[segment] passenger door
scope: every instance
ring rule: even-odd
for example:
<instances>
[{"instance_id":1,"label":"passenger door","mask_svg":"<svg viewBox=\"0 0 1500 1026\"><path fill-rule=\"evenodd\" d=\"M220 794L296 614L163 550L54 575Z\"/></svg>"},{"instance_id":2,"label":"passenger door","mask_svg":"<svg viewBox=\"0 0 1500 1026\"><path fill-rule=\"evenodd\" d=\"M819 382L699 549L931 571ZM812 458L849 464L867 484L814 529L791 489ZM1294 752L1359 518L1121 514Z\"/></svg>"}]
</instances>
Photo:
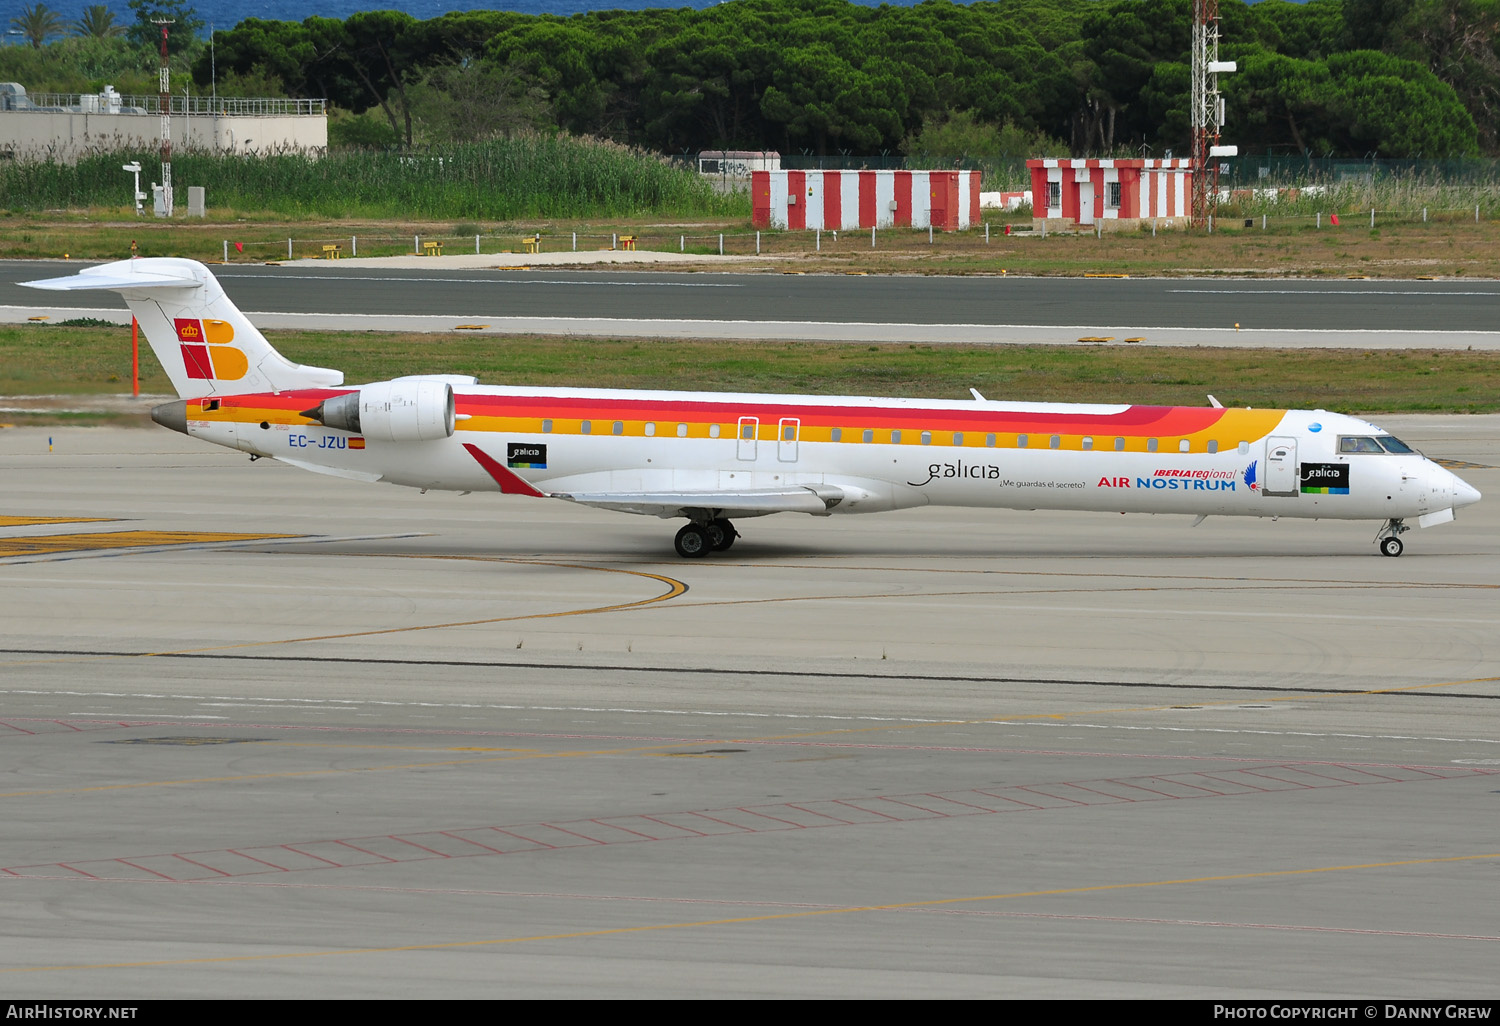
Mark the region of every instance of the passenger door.
<instances>
[{"instance_id":1,"label":"passenger door","mask_svg":"<svg viewBox=\"0 0 1500 1026\"><path fill-rule=\"evenodd\" d=\"M1289 437L1272 437L1267 439L1263 494L1270 496L1294 496L1299 494L1299 478L1297 456L1297 439Z\"/></svg>"},{"instance_id":2,"label":"passenger door","mask_svg":"<svg viewBox=\"0 0 1500 1026\"><path fill-rule=\"evenodd\" d=\"M796 462L798 458L798 448L800 429L800 421L796 418L781 418L778 424L777 458L781 462Z\"/></svg>"},{"instance_id":3,"label":"passenger door","mask_svg":"<svg viewBox=\"0 0 1500 1026\"><path fill-rule=\"evenodd\" d=\"M754 461L757 457L758 417L739 417L737 428L737 459L745 461Z\"/></svg>"}]
</instances>

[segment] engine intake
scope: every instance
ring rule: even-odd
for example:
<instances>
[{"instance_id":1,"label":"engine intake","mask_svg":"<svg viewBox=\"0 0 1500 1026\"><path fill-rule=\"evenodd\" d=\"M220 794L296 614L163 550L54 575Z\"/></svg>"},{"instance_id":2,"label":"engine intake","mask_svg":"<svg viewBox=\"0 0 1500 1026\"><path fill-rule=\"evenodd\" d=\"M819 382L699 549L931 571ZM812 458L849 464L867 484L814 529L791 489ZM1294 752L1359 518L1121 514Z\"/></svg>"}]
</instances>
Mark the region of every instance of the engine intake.
<instances>
[{"instance_id":1,"label":"engine intake","mask_svg":"<svg viewBox=\"0 0 1500 1026\"><path fill-rule=\"evenodd\" d=\"M455 429L455 401L452 385L445 381L415 378L393 380L364 386L356 391L325 400L316 407L302 412L303 416L331 428L347 431L380 441L402 442L435 440L453 436Z\"/></svg>"}]
</instances>

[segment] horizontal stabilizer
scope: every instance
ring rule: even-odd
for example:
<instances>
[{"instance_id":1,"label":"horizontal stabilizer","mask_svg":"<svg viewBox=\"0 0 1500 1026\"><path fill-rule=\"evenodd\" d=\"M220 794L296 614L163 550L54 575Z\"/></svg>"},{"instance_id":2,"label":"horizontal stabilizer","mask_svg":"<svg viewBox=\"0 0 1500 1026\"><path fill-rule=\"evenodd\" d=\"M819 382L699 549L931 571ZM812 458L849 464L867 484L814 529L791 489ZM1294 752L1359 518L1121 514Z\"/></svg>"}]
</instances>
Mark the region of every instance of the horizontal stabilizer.
<instances>
[{"instance_id":1,"label":"horizontal stabilizer","mask_svg":"<svg viewBox=\"0 0 1500 1026\"><path fill-rule=\"evenodd\" d=\"M820 486L818 491L805 487L741 491L552 493L555 497L598 508L667 518L692 515L699 510L717 516L750 516L784 512L799 512L811 514L825 514L843 498L842 492L827 486Z\"/></svg>"},{"instance_id":2,"label":"horizontal stabilizer","mask_svg":"<svg viewBox=\"0 0 1500 1026\"><path fill-rule=\"evenodd\" d=\"M135 258L86 268L75 275L20 283L33 288L52 291L109 290L120 294L179 396L183 399L336 387L344 382L341 371L295 364L278 353L229 298L210 270L199 262L178 258Z\"/></svg>"},{"instance_id":3,"label":"horizontal stabilizer","mask_svg":"<svg viewBox=\"0 0 1500 1026\"><path fill-rule=\"evenodd\" d=\"M117 262L97 269L87 269L75 275L20 283L25 287L57 291L102 290L122 291L129 289L201 288L204 283L197 279L176 274L147 271L120 271L121 263Z\"/></svg>"}]
</instances>

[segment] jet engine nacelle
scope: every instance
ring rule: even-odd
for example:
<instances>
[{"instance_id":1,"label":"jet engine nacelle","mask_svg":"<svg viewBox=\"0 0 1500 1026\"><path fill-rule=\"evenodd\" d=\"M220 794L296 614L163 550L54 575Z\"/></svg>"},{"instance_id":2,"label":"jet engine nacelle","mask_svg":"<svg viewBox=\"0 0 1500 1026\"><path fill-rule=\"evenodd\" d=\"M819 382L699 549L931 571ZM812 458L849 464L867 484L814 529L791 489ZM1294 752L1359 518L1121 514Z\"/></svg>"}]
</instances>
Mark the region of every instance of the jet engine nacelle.
<instances>
[{"instance_id":1,"label":"jet engine nacelle","mask_svg":"<svg viewBox=\"0 0 1500 1026\"><path fill-rule=\"evenodd\" d=\"M451 437L455 430L455 401L452 385L442 379L408 378L375 383L323 402L302 414L328 427L363 435L368 439L395 442L428 441Z\"/></svg>"}]
</instances>

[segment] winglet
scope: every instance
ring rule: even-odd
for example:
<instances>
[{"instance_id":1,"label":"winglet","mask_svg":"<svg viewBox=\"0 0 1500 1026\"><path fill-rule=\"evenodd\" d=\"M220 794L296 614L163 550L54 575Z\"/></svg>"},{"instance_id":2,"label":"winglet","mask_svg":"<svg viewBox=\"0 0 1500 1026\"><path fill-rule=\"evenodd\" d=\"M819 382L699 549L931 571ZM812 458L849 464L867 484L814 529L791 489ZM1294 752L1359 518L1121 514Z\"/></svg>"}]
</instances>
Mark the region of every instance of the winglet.
<instances>
[{"instance_id":1,"label":"winglet","mask_svg":"<svg viewBox=\"0 0 1500 1026\"><path fill-rule=\"evenodd\" d=\"M1221 403L1212 394L1208 394L1208 398L1212 407L1218 409L1222 409L1223 407Z\"/></svg>"},{"instance_id":2,"label":"winglet","mask_svg":"<svg viewBox=\"0 0 1500 1026\"><path fill-rule=\"evenodd\" d=\"M540 498L547 497L475 445L470 443L463 443L464 447L470 454L497 483L504 494L517 494Z\"/></svg>"}]
</instances>

